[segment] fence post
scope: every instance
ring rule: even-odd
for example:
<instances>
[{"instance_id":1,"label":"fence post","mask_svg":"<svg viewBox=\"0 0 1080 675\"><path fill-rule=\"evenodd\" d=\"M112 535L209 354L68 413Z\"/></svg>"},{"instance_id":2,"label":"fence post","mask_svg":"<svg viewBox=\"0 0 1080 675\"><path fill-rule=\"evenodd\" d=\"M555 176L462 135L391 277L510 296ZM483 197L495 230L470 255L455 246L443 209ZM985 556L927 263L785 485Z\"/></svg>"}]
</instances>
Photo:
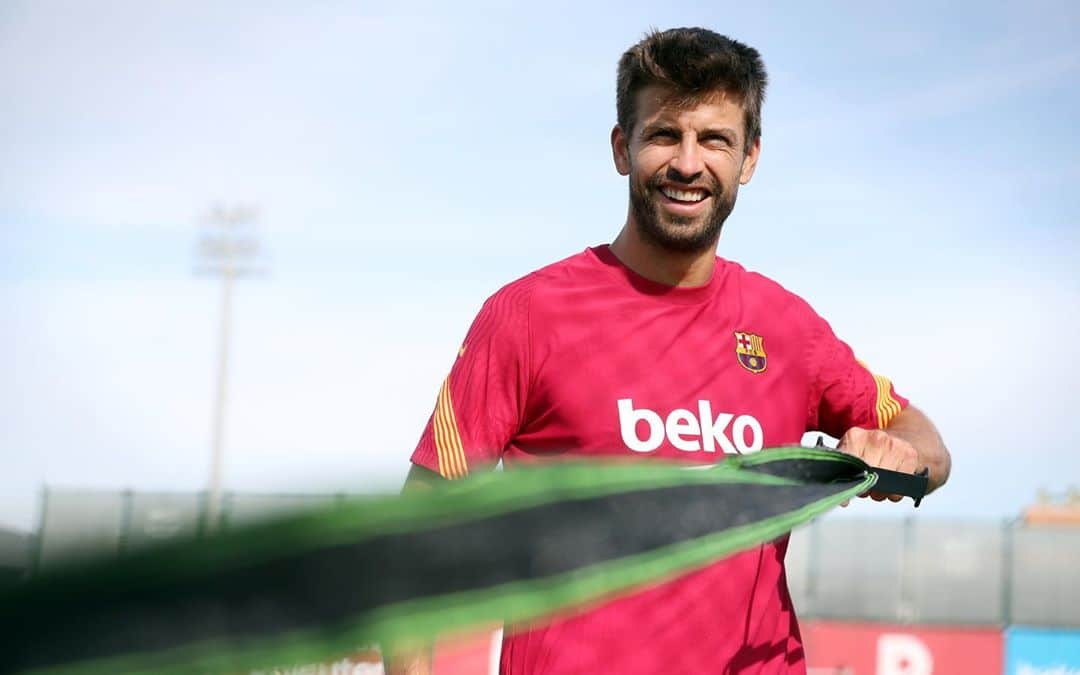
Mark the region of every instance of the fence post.
<instances>
[{"instance_id":1,"label":"fence post","mask_svg":"<svg viewBox=\"0 0 1080 675\"><path fill-rule=\"evenodd\" d=\"M818 576L820 566L819 555L821 518L811 520L809 527L809 537L807 559L806 594L807 614L816 618L821 618L817 598Z\"/></svg>"},{"instance_id":2,"label":"fence post","mask_svg":"<svg viewBox=\"0 0 1080 675\"><path fill-rule=\"evenodd\" d=\"M1002 595L1001 600L1002 614L1001 619L1003 627L1007 627L1012 624L1012 604L1015 558L1014 554L1016 529L1019 525L1019 520L1006 518L1002 522L1003 531L1002 542L1002 576L1001 583Z\"/></svg>"},{"instance_id":3,"label":"fence post","mask_svg":"<svg viewBox=\"0 0 1080 675\"><path fill-rule=\"evenodd\" d=\"M40 570L44 553L43 549L45 539L44 535L46 525L49 500L49 489L47 485L43 485L40 494L40 505L35 540L32 544L33 548L32 558L29 562L28 576L35 576Z\"/></svg>"},{"instance_id":4,"label":"fence post","mask_svg":"<svg viewBox=\"0 0 1080 675\"><path fill-rule=\"evenodd\" d=\"M912 515L904 516L902 528L902 540L899 564L899 605L895 616L903 623L915 623L918 618L918 610L914 595L914 584L911 561L914 544L914 535L915 521Z\"/></svg>"},{"instance_id":5,"label":"fence post","mask_svg":"<svg viewBox=\"0 0 1080 675\"><path fill-rule=\"evenodd\" d=\"M229 491L221 494L221 502L220 509L218 513L218 522L214 524L210 531L211 533L217 531L225 531L230 528L233 514L235 498L235 492Z\"/></svg>"},{"instance_id":6,"label":"fence post","mask_svg":"<svg viewBox=\"0 0 1080 675\"><path fill-rule=\"evenodd\" d=\"M131 488L123 491L122 496L121 525L115 553L121 556L127 552L131 528L133 520L134 500L134 492Z\"/></svg>"},{"instance_id":7,"label":"fence post","mask_svg":"<svg viewBox=\"0 0 1080 675\"><path fill-rule=\"evenodd\" d=\"M197 525L195 534L197 538L203 538L211 529L208 524L208 496L206 491L199 491L198 498L199 509Z\"/></svg>"}]
</instances>

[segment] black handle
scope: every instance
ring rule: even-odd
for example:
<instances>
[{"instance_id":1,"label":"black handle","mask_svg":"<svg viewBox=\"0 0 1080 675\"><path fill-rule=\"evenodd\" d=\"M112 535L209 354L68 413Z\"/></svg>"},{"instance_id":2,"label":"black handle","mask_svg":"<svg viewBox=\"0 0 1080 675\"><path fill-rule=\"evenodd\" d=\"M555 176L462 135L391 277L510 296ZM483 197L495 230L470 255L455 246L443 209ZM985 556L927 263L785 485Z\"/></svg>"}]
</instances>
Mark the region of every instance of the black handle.
<instances>
[{"instance_id":1,"label":"black handle","mask_svg":"<svg viewBox=\"0 0 1080 675\"><path fill-rule=\"evenodd\" d=\"M873 488L874 491L911 497L914 499L916 509L920 504L927 491L929 471L928 467L913 474L899 472L873 467L868 467L868 471L877 474L878 479Z\"/></svg>"}]
</instances>

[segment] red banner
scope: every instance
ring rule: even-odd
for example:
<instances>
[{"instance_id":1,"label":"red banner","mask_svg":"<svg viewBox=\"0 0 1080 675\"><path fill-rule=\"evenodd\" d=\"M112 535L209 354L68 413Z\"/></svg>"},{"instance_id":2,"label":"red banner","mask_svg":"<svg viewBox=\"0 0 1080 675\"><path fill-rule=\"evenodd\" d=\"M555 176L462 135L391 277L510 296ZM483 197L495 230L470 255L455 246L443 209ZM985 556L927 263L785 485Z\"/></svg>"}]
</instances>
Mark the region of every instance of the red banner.
<instances>
[{"instance_id":1,"label":"red banner","mask_svg":"<svg viewBox=\"0 0 1080 675\"><path fill-rule=\"evenodd\" d=\"M1001 630L996 628L971 628L809 621L801 624L807 655L808 675L1000 675L1003 671L1003 639Z\"/></svg>"}]
</instances>

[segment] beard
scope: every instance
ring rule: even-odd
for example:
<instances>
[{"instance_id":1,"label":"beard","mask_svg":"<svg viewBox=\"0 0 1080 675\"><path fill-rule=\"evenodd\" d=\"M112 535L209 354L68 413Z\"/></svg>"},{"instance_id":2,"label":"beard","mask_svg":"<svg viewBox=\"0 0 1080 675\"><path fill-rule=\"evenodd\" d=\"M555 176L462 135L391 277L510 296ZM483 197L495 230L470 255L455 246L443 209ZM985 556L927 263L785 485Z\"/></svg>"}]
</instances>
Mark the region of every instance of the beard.
<instances>
[{"instance_id":1,"label":"beard","mask_svg":"<svg viewBox=\"0 0 1080 675\"><path fill-rule=\"evenodd\" d=\"M695 253L714 247L719 238L723 224L734 208L737 195L737 184L728 192L716 181L707 186L713 206L705 213L697 217L678 216L663 212L658 201L661 179L659 175L651 177L644 185L630 179L630 203L634 219L643 238L656 246L670 251L682 253Z\"/></svg>"}]
</instances>

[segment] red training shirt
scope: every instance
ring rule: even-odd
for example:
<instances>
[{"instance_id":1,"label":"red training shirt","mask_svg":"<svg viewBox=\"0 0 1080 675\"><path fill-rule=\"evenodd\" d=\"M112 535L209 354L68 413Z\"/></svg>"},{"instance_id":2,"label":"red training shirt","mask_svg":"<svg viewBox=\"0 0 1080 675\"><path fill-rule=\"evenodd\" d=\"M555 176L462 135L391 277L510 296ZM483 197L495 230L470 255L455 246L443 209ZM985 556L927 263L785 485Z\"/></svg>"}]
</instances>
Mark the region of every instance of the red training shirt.
<instances>
[{"instance_id":1,"label":"red training shirt","mask_svg":"<svg viewBox=\"0 0 1080 675\"><path fill-rule=\"evenodd\" d=\"M871 374L805 301L768 279L718 257L710 282L697 288L669 287L636 275L602 245L548 266L503 287L481 309L438 396L437 404L411 460L450 479L502 460L506 468L570 456L616 456L713 463L733 454L798 443L808 429L840 437L850 427L882 428L907 405L886 378ZM786 536L646 590L527 629L506 632L500 670L507 675L561 675L606 672L641 675L666 672L805 673L801 640L786 583L783 561L787 546Z\"/></svg>"}]
</instances>

